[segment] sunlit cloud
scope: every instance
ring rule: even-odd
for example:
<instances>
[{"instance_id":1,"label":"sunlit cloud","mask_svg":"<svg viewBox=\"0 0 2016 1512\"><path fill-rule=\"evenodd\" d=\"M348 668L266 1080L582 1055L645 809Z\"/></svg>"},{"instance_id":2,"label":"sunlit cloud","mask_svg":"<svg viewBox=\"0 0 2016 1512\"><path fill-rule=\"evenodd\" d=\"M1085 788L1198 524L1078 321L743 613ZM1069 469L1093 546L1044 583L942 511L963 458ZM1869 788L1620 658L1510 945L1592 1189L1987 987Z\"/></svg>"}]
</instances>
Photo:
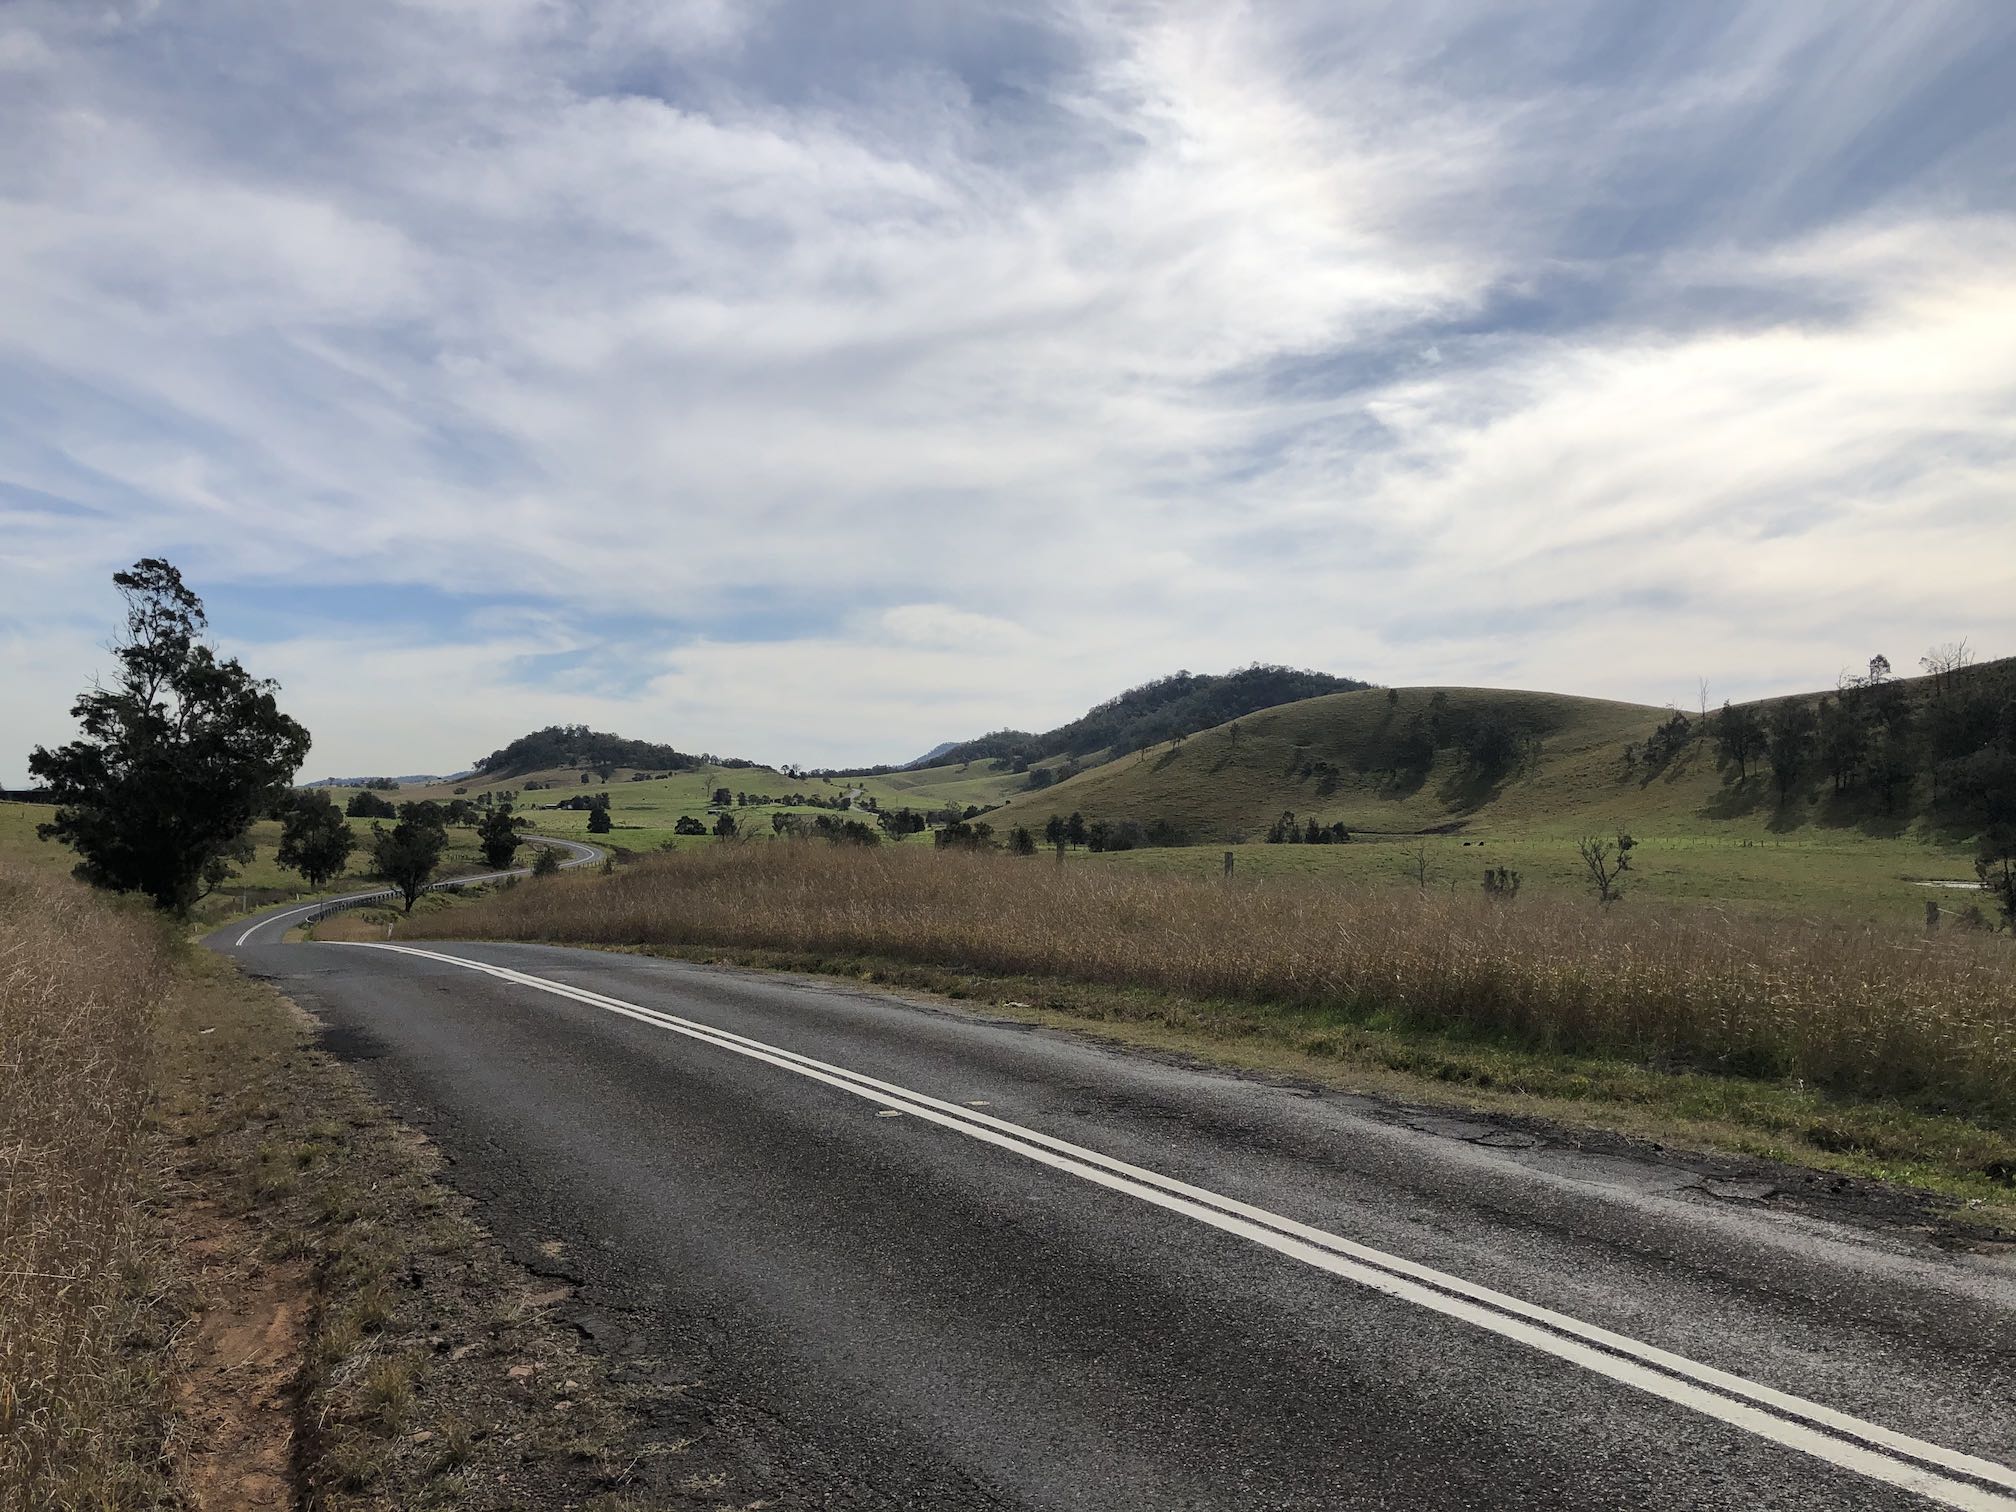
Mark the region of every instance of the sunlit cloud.
<instances>
[{"instance_id":1,"label":"sunlit cloud","mask_svg":"<svg viewBox=\"0 0 2016 1512\"><path fill-rule=\"evenodd\" d=\"M0 32L0 618L0 781L20 781L27 745L64 738L68 697L103 660L112 571L144 552L171 555L213 601L222 642L274 677L317 737L311 772L452 769L538 722L582 719L690 748L804 762L897 760L989 726L1045 727L1146 676L1276 659L1395 683L1491 681L1663 702L1707 674L1732 695L1822 684L1845 662L1968 634L1985 652L2013 651L2016 447L2016 130L2002 94L2016 57L2016 17L1989 3L1785 8L1227 5L601 4L385 0L344 8L202 0L86 7L16 0Z\"/></svg>"}]
</instances>

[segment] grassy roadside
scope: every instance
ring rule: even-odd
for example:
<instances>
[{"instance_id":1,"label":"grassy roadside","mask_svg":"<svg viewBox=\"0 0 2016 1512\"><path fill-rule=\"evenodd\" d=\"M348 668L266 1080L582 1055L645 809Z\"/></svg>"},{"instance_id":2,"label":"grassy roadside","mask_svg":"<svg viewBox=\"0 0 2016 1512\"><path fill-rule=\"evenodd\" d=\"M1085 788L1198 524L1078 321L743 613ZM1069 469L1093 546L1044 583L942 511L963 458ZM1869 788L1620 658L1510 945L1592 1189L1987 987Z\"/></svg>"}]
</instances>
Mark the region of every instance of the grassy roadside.
<instances>
[{"instance_id":1,"label":"grassy roadside","mask_svg":"<svg viewBox=\"0 0 2016 1512\"><path fill-rule=\"evenodd\" d=\"M1566 919L1487 904L1450 914L1437 899L1316 897L1273 885L1237 890L982 857L852 854L822 846L759 847L708 858L652 858L609 877L559 877L398 925L408 937L511 938L634 949L691 959L822 972L932 991L1117 1039L1403 1100L1428 1100L1645 1138L1669 1146L1754 1155L1924 1190L1975 1223L2016 1224L2016 1121L2009 1116L2010 955L2006 941L1929 942L1879 933L1805 937L1595 914Z\"/></svg>"},{"instance_id":2,"label":"grassy roadside","mask_svg":"<svg viewBox=\"0 0 2016 1512\"><path fill-rule=\"evenodd\" d=\"M571 1292L564 1255L529 1269L506 1255L441 1179L435 1154L314 1043L314 1024L278 994L171 935L156 918L67 881L0 868L0 1512L158 1508L250 1509L581 1508L609 1512L722 1505L721 1479L651 1427L660 1399L679 1392L630 1360L620 1381L562 1317Z\"/></svg>"},{"instance_id":3,"label":"grassy roadside","mask_svg":"<svg viewBox=\"0 0 2016 1512\"><path fill-rule=\"evenodd\" d=\"M1318 1015L1274 1012L1245 1003L1193 999L1150 990L1109 988L1044 978L992 975L864 956L705 946L600 946L604 949L710 964L832 977L930 995L946 1005L1089 1035L1108 1042L1385 1100L1544 1122L1568 1130L1603 1131L1669 1148L1744 1155L1922 1191L1966 1229L2016 1230L2016 1136L1899 1104L1834 1098L1809 1087L1662 1070L1623 1060L1548 1053L1481 1039L1340 1024Z\"/></svg>"}]
</instances>

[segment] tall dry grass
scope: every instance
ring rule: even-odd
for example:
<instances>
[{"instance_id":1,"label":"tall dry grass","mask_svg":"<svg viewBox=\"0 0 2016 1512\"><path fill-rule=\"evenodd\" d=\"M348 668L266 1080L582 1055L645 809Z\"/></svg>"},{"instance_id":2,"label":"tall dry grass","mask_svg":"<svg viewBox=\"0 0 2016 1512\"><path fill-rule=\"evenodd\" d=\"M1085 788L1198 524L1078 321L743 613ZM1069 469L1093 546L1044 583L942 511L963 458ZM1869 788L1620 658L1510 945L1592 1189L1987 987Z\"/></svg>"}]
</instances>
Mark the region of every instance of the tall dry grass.
<instances>
[{"instance_id":1,"label":"tall dry grass","mask_svg":"<svg viewBox=\"0 0 2016 1512\"><path fill-rule=\"evenodd\" d=\"M132 1474L133 1386L126 1343L144 1304L145 1242L137 1206L144 1163L145 1120L153 1089L151 1019L166 978L165 941L151 919L105 903L75 884L0 862L0 1511L124 1505Z\"/></svg>"},{"instance_id":2,"label":"tall dry grass","mask_svg":"<svg viewBox=\"0 0 2016 1512\"><path fill-rule=\"evenodd\" d=\"M1794 1078L1850 1094L1910 1096L1998 1122L2016 1117L2016 952L2006 940L1950 936L1929 940L1879 927L1792 926L1688 910L1416 894L1286 879L1202 881L995 855L776 843L719 846L653 858L610 876L551 878L415 925L412 933L606 944L762 948L1163 990L1190 997L1258 1002L1400 1027L1474 1030L1544 1049L1607 1054L1753 1077Z\"/></svg>"}]
</instances>

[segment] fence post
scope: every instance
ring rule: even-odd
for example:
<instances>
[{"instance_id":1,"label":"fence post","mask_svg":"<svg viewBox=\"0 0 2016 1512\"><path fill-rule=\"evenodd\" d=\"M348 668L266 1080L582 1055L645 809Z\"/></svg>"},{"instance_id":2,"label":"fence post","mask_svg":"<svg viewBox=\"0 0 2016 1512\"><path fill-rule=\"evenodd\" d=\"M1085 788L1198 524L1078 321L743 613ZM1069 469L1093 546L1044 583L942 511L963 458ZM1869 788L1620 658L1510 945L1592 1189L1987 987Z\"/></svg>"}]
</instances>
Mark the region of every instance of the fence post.
<instances>
[{"instance_id":1,"label":"fence post","mask_svg":"<svg viewBox=\"0 0 2016 1512\"><path fill-rule=\"evenodd\" d=\"M1235 852L1228 850L1223 853L1222 873L1226 876L1233 876L1235 867Z\"/></svg>"}]
</instances>

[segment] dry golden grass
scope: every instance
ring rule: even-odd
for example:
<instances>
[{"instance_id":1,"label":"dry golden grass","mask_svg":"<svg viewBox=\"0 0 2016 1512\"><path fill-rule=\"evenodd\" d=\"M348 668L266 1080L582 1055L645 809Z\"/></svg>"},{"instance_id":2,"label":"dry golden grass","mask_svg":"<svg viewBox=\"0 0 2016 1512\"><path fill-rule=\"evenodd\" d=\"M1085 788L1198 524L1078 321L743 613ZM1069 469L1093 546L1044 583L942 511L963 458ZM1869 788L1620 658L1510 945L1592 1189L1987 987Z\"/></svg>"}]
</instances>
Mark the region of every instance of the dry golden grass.
<instances>
[{"instance_id":1,"label":"dry golden grass","mask_svg":"<svg viewBox=\"0 0 2016 1512\"><path fill-rule=\"evenodd\" d=\"M153 1259L138 1203L147 1167L147 1117L153 1094L151 1039L156 1006L168 978L167 944L154 920L137 911L106 904L73 883L0 862L0 1511L137 1504L151 1456L133 1453L133 1440L147 1431L135 1418L133 1334L149 1327L148 1284Z\"/></svg>"},{"instance_id":2,"label":"dry golden grass","mask_svg":"<svg viewBox=\"0 0 2016 1512\"><path fill-rule=\"evenodd\" d=\"M2016 1116L2016 954L2006 939L1948 935L1931 940L1879 926L1793 926L1732 918L1710 909L1661 910L1415 894L1412 890L1344 889L1309 880L1201 881L990 855L775 844L715 847L651 859L610 876L564 876L506 891L480 905L416 923L407 934L852 954L987 973L1148 988L1189 997L1277 1004L1336 1016L1339 1022L1474 1033L1548 1050L1619 1055L1658 1065L1804 1083L1855 1096L1900 1096L2001 1124Z\"/></svg>"}]
</instances>

